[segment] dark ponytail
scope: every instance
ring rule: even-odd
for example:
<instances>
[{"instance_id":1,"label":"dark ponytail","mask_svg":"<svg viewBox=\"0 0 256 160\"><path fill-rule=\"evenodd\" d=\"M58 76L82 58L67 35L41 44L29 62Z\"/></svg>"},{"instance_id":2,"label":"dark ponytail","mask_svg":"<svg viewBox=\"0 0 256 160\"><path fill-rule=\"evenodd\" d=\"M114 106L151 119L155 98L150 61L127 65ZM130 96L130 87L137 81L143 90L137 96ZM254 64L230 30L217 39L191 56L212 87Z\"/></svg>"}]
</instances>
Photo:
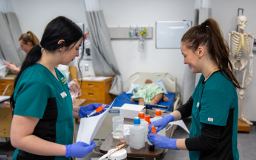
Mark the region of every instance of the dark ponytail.
<instances>
[{"instance_id":1,"label":"dark ponytail","mask_svg":"<svg viewBox=\"0 0 256 160\"><path fill-rule=\"evenodd\" d=\"M56 18L49 22L45 29L40 43L32 48L26 57L26 58L21 67L20 71L17 76L14 83L14 88L15 88L18 81L24 70L29 67L33 65L41 59L42 54L42 50L46 50L53 54L54 54L54 51L62 47L74 47L77 42L82 38L82 57L84 53L84 36L82 31L74 22L67 18L62 16L60 16ZM10 100L11 105L14 109L15 102L13 97L14 93L13 93ZM66 41L58 45L59 40L63 40L62 39Z\"/></svg>"},{"instance_id":2,"label":"dark ponytail","mask_svg":"<svg viewBox=\"0 0 256 160\"><path fill-rule=\"evenodd\" d=\"M228 77L226 77L221 71L221 74L233 83L236 88L243 89L240 85L235 76L233 75L232 70L233 70L232 65L229 59L229 48L225 40L222 35L222 33L217 22L214 19L210 18L206 20L200 25L196 25L189 29L183 36L181 40L181 42L182 42L186 43L186 46L194 52L197 50L200 45L202 46L206 46L207 50L210 55L211 59L216 62L217 65L220 70L225 72Z\"/></svg>"}]
</instances>

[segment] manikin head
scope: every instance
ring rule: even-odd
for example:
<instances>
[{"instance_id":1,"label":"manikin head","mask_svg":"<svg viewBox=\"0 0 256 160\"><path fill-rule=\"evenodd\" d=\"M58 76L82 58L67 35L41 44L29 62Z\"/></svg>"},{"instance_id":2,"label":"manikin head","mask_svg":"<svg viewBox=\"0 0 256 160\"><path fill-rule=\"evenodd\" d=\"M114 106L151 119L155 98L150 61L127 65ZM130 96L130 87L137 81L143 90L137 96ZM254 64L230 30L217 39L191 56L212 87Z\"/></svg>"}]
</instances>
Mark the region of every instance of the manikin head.
<instances>
[{"instance_id":1,"label":"manikin head","mask_svg":"<svg viewBox=\"0 0 256 160\"><path fill-rule=\"evenodd\" d=\"M237 24L239 28L239 30L244 30L247 24L247 18L243 15L241 15L237 17Z\"/></svg>"}]
</instances>

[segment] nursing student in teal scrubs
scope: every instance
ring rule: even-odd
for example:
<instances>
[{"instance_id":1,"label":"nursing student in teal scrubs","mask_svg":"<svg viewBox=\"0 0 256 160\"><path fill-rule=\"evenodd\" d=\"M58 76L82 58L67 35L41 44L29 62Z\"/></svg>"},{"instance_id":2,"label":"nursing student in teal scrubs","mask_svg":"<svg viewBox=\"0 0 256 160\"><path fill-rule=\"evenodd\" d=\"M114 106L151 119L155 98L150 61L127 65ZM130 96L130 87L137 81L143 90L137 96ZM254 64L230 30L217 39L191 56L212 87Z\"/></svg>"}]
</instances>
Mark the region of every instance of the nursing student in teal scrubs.
<instances>
[{"instance_id":1,"label":"nursing student in teal scrubs","mask_svg":"<svg viewBox=\"0 0 256 160\"><path fill-rule=\"evenodd\" d=\"M169 122L182 119L191 116L191 125L189 138L183 139L174 139L151 133L148 136L149 141L153 143L157 147L178 150L189 150L189 155L191 160L239 160L239 155L237 145L238 102L238 98L236 88L242 89L232 72L232 66L229 60L229 48L225 42L217 22L213 19L206 19L201 25L197 25L189 29L183 36L181 40L181 51L184 58L184 64L187 64L193 73L202 73L199 81L192 95L185 105L183 105L172 113L165 116L161 119L152 123L156 127L158 131L166 127ZM148 130L151 130L150 125Z\"/></svg>"},{"instance_id":2,"label":"nursing student in teal scrubs","mask_svg":"<svg viewBox=\"0 0 256 160\"><path fill-rule=\"evenodd\" d=\"M71 157L76 157L80 158L84 157L94 149L95 144L92 140L90 144L82 142L77 142L73 144L73 118L75 118L72 113L73 106L72 101L67 84L67 81L62 73L55 67L59 64L68 65L74 58L79 56L79 47L82 45L84 37L83 33L79 27L73 22L65 17L60 16L52 20L46 27L40 43L32 48L21 67L14 84L15 88L13 95L11 97L11 104L14 109L14 114L11 129L11 144L16 148L17 148L13 156L13 160L58 160L71 159ZM101 105L96 103L84 106L79 109L79 117L85 117Z\"/></svg>"}]
</instances>

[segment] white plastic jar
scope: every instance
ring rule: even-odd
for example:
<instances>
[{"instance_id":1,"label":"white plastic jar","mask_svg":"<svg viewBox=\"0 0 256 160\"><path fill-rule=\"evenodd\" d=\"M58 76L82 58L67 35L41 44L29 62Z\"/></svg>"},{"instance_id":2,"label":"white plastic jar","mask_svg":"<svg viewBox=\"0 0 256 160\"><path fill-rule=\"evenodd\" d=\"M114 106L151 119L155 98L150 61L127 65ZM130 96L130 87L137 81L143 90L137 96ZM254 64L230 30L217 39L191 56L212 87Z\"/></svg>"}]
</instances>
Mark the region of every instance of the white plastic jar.
<instances>
[{"instance_id":1,"label":"white plastic jar","mask_svg":"<svg viewBox=\"0 0 256 160\"><path fill-rule=\"evenodd\" d=\"M110 155L108 157L109 160L127 160L127 151L124 149L120 149L122 150L117 151Z\"/></svg>"}]
</instances>

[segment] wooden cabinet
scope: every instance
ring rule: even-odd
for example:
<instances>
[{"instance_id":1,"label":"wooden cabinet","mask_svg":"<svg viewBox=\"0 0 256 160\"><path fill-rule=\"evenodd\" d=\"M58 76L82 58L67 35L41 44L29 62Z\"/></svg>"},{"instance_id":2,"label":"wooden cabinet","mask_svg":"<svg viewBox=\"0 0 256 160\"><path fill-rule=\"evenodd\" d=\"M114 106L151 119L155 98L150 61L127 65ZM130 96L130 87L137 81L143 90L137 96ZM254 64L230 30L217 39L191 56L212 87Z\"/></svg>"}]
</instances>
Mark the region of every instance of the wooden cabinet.
<instances>
[{"instance_id":1,"label":"wooden cabinet","mask_svg":"<svg viewBox=\"0 0 256 160\"><path fill-rule=\"evenodd\" d=\"M79 84L83 86L81 86L81 90L82 94L79 98L84 99L86 99L86 103L84 104L95 103L99 103L110 104L113 100L113 95L109 94L109 91L111 87L111 81L113 78L113 77L102 80L98 80L95 78L91 77L85 80L83 79L81 84L81 79L79 79Z\"/></svg>"},{"instance_id":2,"label":"wooden cabinet","mask_svg":"<svg viewBox=\"0 0 256 160\"><path fill-rule=\"evenodd\" d=\"M0 95L2 95L5 89L8 84L13 84L16 77L16 75L8 75L4 78L0 78ZM14 90L14 85L13 85L9 87L7 91L7 92L8 93L4 95L7 96L13 95L11 94L13 93L9 91L12 91ZM9 92L10 92L9 94L8 92Z\"/></svg>"}]
</instances>

